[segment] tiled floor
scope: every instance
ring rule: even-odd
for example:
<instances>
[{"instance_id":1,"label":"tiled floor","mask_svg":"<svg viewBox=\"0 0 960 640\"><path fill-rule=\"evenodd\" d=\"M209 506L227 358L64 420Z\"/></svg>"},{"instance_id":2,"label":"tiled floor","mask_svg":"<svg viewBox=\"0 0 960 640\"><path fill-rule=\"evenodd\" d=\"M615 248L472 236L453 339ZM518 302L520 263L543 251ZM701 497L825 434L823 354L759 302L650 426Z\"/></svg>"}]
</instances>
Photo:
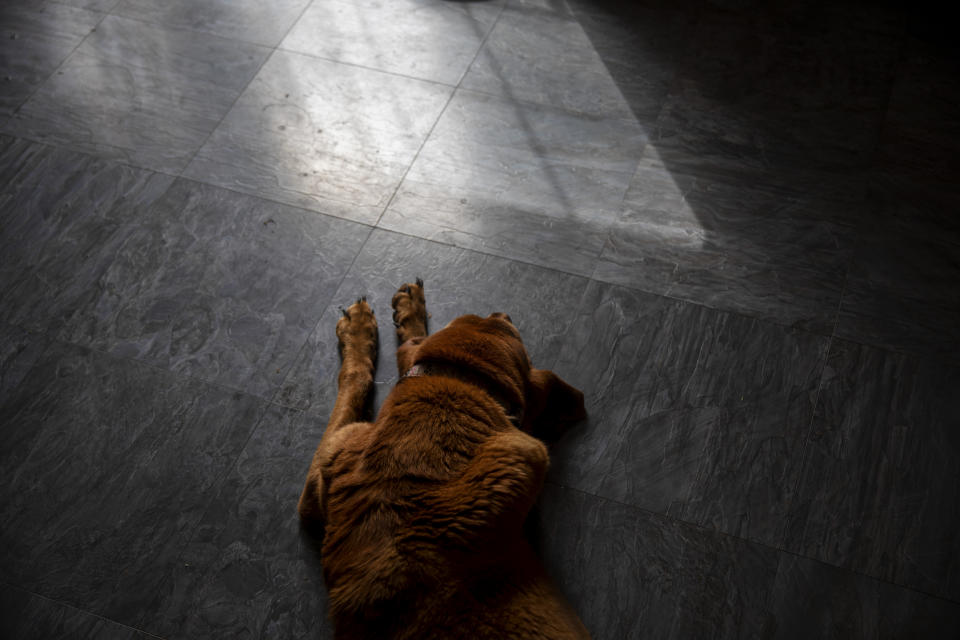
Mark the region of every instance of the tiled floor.
<instances>
[{"instance_id":1,"label":"tiled floor","mask_svg":"<svg viewBox=\"0 0 960 640\"><path fill-rule=\"evenodd\" d=\"M902 3L558 0L282 0L266 3L249 0L6 0L0 10L0 621L3 638L331 638L316 540L300 530L294 510L303 476L332 404L338 360L333 329L339 306L364 293L384 319L397 284L424 277L434 328L466 312L509 311L537 365L554 369L586 392L589 418L553 443L549 483L528 527L546 562L596 638L952 638L960 636L960 328L960 55L943 16ZM396 379L389 322L382 330L376 404Z\"/></svg>"}]
</instances>

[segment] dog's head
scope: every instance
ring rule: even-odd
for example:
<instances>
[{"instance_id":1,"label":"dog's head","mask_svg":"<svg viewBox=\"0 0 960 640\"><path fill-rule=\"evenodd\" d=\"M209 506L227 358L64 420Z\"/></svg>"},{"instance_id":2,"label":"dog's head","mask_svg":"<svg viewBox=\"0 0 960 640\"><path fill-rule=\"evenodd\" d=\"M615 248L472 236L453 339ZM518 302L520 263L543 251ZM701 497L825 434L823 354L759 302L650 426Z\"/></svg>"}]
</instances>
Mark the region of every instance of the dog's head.
<instances>
[{"instance_id":1,"label":"dog's head","mask_svg":"<svg viewBox=\"0 0 960 640\"><path fill-rule=\"evenodd\" d=\"M414 363L439 362L459 367L482 379L508 406L508 411L524 431L549 439L565 426L583 419L586 415L583 394L551 371L533 368L519 333L506 313L494 313L485 318L474 315L467 315L457 318L445 328L424 339L417 349Z\"/></svg>"}]
</instances>

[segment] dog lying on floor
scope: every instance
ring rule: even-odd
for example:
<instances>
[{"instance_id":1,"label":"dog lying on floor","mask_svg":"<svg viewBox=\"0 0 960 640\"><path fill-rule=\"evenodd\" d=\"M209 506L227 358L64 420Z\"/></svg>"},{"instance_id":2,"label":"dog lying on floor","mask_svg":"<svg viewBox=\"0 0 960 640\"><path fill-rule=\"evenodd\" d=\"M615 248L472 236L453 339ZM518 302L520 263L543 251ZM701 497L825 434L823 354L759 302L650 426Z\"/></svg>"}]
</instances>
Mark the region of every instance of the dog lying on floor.
<instances>
[{"instance_id":1,"label":"dog lying on floor","mask_svg":"<svg viewBox=\"0 0 960 640\"><path fill-rule=\"evenodd\" d=\"M373 423L358 422L373 384L377 344L377 320L364 298L344 310L336 328L342 358L336 402L327 427L312 460L298 508L302 520L324 531L322 558L337 639L589 638L586 629L553 585L523 535L523 523L541 489L548 466L547 448L530 434L584 418L583 395L550 371L533 369L518 332L506 314L461 317L428 338L423 282L401 286L391 301L398 340L397 363L401 376Z\"/></svg>"}]
</instances>

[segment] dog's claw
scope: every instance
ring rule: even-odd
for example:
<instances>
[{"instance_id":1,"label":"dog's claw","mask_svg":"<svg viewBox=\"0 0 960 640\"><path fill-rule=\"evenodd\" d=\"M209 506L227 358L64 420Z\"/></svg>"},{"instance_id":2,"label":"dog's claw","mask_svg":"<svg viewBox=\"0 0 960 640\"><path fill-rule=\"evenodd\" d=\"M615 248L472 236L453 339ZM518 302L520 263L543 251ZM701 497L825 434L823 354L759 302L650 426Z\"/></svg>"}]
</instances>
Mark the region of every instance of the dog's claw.
<instances>
[{"instance_id":1,"label":"dog's claw","mask_svg":"<svg viewBox=\"0 0 960 640\"><path fill-rule=\"evenodd\" d=\"M341 306L339 309L343 316L347 318L349 318L349 314L347 310Z\"/></svg>"},{"instance_id":2,"label":"dog's claw","mask_svg":"<svg viewBox=\"0 0 960 640\"><path fill-rule=\"evenodd\" d=\"M418 286L422 289L424 287L424 283L422 279L418 277L415 282L416 282L417 286Z\"/></svg>"}]
</instances>

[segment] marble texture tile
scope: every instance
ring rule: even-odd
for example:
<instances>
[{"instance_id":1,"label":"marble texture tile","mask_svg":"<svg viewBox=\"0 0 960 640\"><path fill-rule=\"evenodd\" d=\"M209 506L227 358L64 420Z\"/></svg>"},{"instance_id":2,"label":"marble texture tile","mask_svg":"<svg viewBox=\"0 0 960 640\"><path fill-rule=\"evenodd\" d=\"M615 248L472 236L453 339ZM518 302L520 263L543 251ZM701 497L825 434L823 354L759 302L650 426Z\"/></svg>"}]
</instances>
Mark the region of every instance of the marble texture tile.
<instances>
[{"instance_id":1,"label":"marble texture tile","mask_svg":"<svg viewBox=\"0 0 960 640\"><path fill-rule=\"evenodd\" d=\"M689 36L687 48L679 63L677 79L657 121L657 136L652 140L671 171L709 173L780 184L817 184L815 170L834 173L869 165L879 140L903 22L893 9L847 3L826 6L819 3L730 3L721 7L707 5Z\"/></svg>"},{"instance_id":2,"label":"marble texture tile","mask_svg":"<svg viewBox=\"0 0 960 640\"><path fill-rule=\"evenodd\" d=\"M832 333L854 242L853 224L865 215L865 205L756 187L745 182L718 181L708 177L672 172L651 152L641 162L626 195L620 217L610 228L608 239L593 275L595 279L637 288L820 333Z\"/></svg>"},{"instance_id":3,"label":"marble texture tile","mask_svg":"<svg viewBox=\"0 0 960 640\"><path fill-rule=\"evenodd\" d=\"M67 57L96 26L103 16L97 13L50 2L11 2L0 4L0 120L14 113L60 65Z\"/></svg>"},{"instance_id":4,"label":"marble texture tile","mask_svg":"<svg viewBox=\"0 0 960 640\"><path fill-rule=\"evenodd\" d=\"M46 326L67 340L266 397L274 392L371 229L363 226L181 179L133 220L110 233L95 236L96 248L68 262L77 272L72 278L60 278L62 255L57 249L72 237L48 244L35 267L11 289L12 307L29 326ZM48 280L59 286L51 290L37 290L36 281Z\"/></svg>"},{"instance_id":5,"label":"marble texture tile","mask_svg":"<svg viewBox=\"0 0 960 640\"><path fill-rule=\"evenodd\" d=\"M581 20L555 12L515 10L509 7L500 17L490 36L461 83L463 88L502 96L509 101L534 103L598 117L651 120L657 116L673 72L672 67L657 55L671 58L682 31L682 21L674 14L649 13L636 21L637 28L625 28L623 16L609 20L596 13L588 14Z\"/></svg>"},{"instance_id":6,"label":"marble texture tile","mask_svg":"<svg viewBox=\"0 0 960 640\"><path fill-rule=\"evenodd\" d=\"M265 60L269 50L259 46L208 36L199 39L195 33L175 30L109 15L60 68L5 125L7 133L64 146L146 168L175 174L182 170Z\"/></svg>"},{"instance_id":7,"label":"marble texture tile","mask_svg":"<svg viewBox=\"0 0 960 640\"><path fill-rule=\"evenodd\" d=\"M131 628L4 584L0 583L0 635L5 638L20 640L145 640L150 637Z\"/></svg>"},{"instance_id":8,"label":"marble texture tile","mask_svg":"<svg viewBox=\"0 0 960 640\"><path fill-rule=\"evenodd\" d=\"M12 393L41 357L50 342L48 336L28 332L18 327L0 323L0 405Z\"/></svg>"},{"instance_id":9,"label":"marble texture tile","mask_svg":"<svg viewBox=\"0 0 960 640\"><path fill-rule=\"evenodd\" d=\"M936 238L907 235L894 227L872 225L861 232L847 278L835 335L843 338L960 365L960 244ZM946 230L942 237L950 237Z\"/></svg>"},{"instance_id":10,"label":"marble texture tile","mask_svg":"<svg viewBox=\"0 0 960 640\"><path fill-rule=\"evenodd\" d=\"M474 3L447 2L440 0L397 0L387 3L371 0L322 0L311 5L283 41L281 48L328 59L451 85L457 85L501 11L503 0Z\"/></svg>"},{"instance_id":11,"label":"marble texture tile","mask_svg":"<svg viewBox=\"0 0 960 640\"><path fill-rule=\"evenodd\" d=\"M450 87L277 50L250 84L183 175L239 191L370 224L376 222L451 94Z\"/></svg>"},{"instance_id":12,"label":"marble texture tile","mask_svg":"<svg viewBox=\"0 0 960 640\"><path fill-rule=\"evenodd\" d=\"M168 578L142 616L141 627L163 637L206 638L268 637L273 638L333 638L332 627L327 617L327 601L319 552L319 542L300 528L296 507L311 458L325 423L298 411L270 407L240 456L231 467L196 532L177 559L163 567Z\"/></svg>"},{"instance_id":13,"label":"marble texture tile","mask_svg":"<svg viewBox=\"0 0 960 640\"><path fill-rule=\"evenodd\" d=\"M112 10L113 14L164 25L174 28L206 33L221 37L273 47L277 45L309 4L309 0L275 0L267 4L256 0L169 0L159 3L148 0L121 0Z\"/></svg>"},{"instance_id":14,"label":"marble texture tile","mask_svg":"<svg viewBox=\"0 0 960 640\"><path fill-rule=\"evenodd\" d=\"M574 607L594 638L678 638L706 637L719 638L755 637L765 618L765 602L777 570L777 552L761 546L703 530L629 506L548 484L534 516L537 520L537 543L548 571Z\"/></svg>"},{"instance_id":15,"label":"marble texture tile","mask_svg":"<svg viewBox=\"0 0 960 640\"><path fill-rule=\"evenodd\" d=\"M960 636L960 604L936 598L804 558L782 553L775 583L770 593L769 616L760 637L780 639L821 638L841 639L858 638L875 638L879 639L912 638L948 639Z\"/></svg>"},{"instance_id":16,"label":"marble texture tile","mask_svg":"<svg viewBox=\"0 0 960 640\"><path fill-rule=\"evenodd\" d=\"M826 354L828 339L746 318L614 286L590 282L556 363L559 370L570 372L567 381L585 391L588 421L567 433L555 446L549 479L608 499L626 502L657 513L665 513L717 531L775 546L779 544L813 411L815 396Z\"/></svg>"},{"instance_id":17,"label":"marble texture tile","mask_svg":"<svg viewBox=\"0 0 960 640\"><path fill-rule=\"evenodd\" d=\"M0 500L2 519L0 569L6 580L44 596L129 624L160 585L163 567L172 562L195 529L225 473L233 465L263 411L263 405L252 398L132 362L60 343L49 349L38 364L0 408L0 424L4 425L0 458L6 476Z\"/></svg>"},{"instance_id":18,"label":"marble texture tile","mask_svg":"<svg viewBox=\"0 0 960 640\"><path fill-rule=\"evenodd\" d=\"M960 385L960 369L834 339L826 367L804 462L789 517L785 548L798 554L956 601L960 600L960 539L955 535L960 525L960 479L956 463L960 450L956 427L960 422L960 413L953 398Z\"/></svg>"},{"instance_id":19,"label":"marble texture tile","mask_svg":"<svg viewBox=\"0 0 960 640\"><path fill-rule=\"evenodd\" d=\"M135 223L139 211L163 195L173 181L171 177L120 165L79 153L17 139L11 141L0 152L0 286L6 302L0 309L1 318L39 331L60 325L64 319L57 313L32 315L29 306L24 306L24 295L36 301L64 300L87 294L90 285L114 257L99 255L106 240L124 224Z\"/></svg>"},{"instance_id":20,"label":"marble texture tile","mask_svg":"<svg viewBox=\"0 0 960 640\"><path fill-rule=\"evenodd\" d=\"M390 206L379 223L380 227L582 275L590 275L647 139L641 127L631 120L596 119L546 107L525 105L503 98L458 90L415 161Z\"/></svg>"},{"instance_id":21,"label":"marble texture tile","mask_svg":"<svg viewBox=\"0 0 960 640\"><path fill-rule=\"evenodd\" d=\"M588 284L583 278L376 229L364 246L333 298L334 304L325 311L273 401L319 412L324 424L335 397L339 360L335 327L339 314L337 305L347 306L361 295L366 296L378 317L380 339L373 408L377 409L398 379L395 360L396 338L391 321L391 298L400 285L419 277L424 280L430 332L441 329L456 317L470 313L485 316L498 310L508 313L521 334L534 366L552 369L572 319L569 306L576 304ZM556 370L563 377L567 372Z\"/></svg>"}]
</instances>

